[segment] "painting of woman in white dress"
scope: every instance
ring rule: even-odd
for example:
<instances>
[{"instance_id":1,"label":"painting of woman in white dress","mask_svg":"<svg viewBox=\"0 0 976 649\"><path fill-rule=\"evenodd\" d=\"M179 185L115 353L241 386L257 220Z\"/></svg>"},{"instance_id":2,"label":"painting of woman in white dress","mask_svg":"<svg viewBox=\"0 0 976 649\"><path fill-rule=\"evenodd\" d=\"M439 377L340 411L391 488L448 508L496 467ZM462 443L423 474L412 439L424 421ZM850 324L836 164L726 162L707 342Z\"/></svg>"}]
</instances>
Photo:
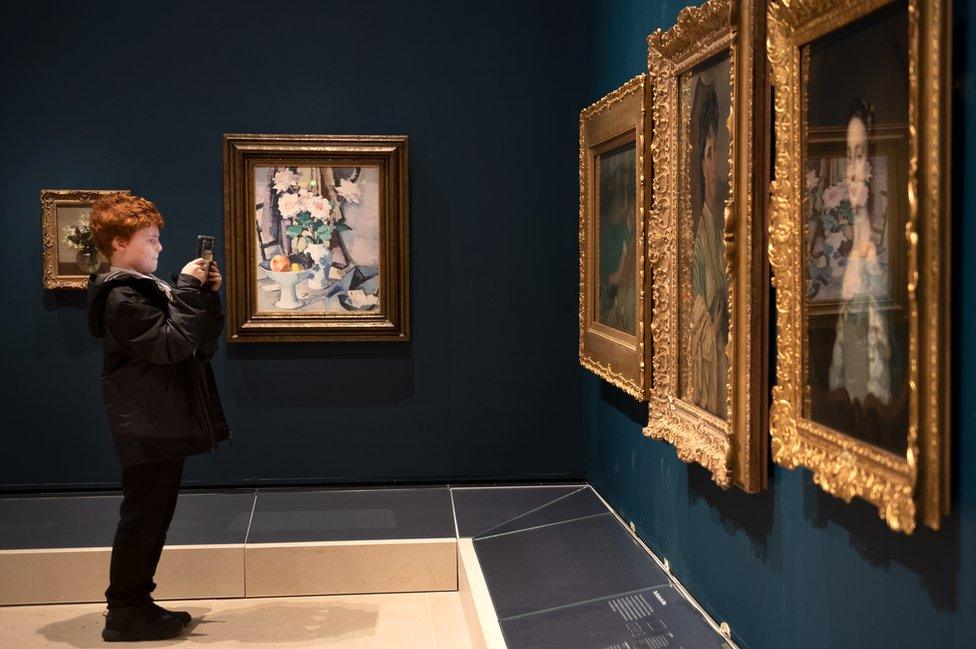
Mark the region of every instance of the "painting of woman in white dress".
<instances>
[{"instance_id":1,"label":"painting of woman in white dress","mask_svg":"<svg viewBox=\"0 0 976 649\"><path fill-rule=\"evenodd\" d=\"M729 62L727 57L707 64L683 80L683 98L687 99L692 88L690 105L683 101L683 109L690 109L690 133L685 134L690 150L686 158L690 193L684 216L689 226L683 227L681 262L684 323L681 327L683 358L681 370L682 392L692 403L724 419L727 411L727 377L729 362L726 351L729 333L728 287L723 236L725 204L728 196L728 172L729 137L727 126L729 111Z\"/></svg>"},{"instance_id":2,"label":"painting of woman in white dress","mask_svg":"<svg viewBox=\"0 0 976 649\"><path fill-rule=\"evenodd\" d=\"M901 456L907 448L908 380L907 247L905 229L908 214L907 11L903 3L895 3L810 44L806 71L808 104L805 154L807 201L806 290L804 296L807 349L804 355L807 380L806 416L834 430Z\"/></svg>"},{"instance_id":3,"label":"painting of woman in white dress","mask_svg":"<svg viewBox=\"0 0 976 649\"><path fill-rule=\"evenodd\" d=\"M879 181L874 144L875 119L873 107L862 98L856 98L850 106L846 123L846 166L843 179L823 191L843 190L838 202L828 197L826 203L839 202L837 212L844 215L836 236L844 240L838 245L840 277L836 316L811 316L811 359L814 365L826 366L826 392L815 390L812 396L813 418L881 447L900 452L905 442L905 432L901 425L906 403L905 385L904 312L892 295L896 283L890 261L890 225L887 213L874 186ZM817 334L825 319L829 328Z\"/></svg>"}]
</instances>

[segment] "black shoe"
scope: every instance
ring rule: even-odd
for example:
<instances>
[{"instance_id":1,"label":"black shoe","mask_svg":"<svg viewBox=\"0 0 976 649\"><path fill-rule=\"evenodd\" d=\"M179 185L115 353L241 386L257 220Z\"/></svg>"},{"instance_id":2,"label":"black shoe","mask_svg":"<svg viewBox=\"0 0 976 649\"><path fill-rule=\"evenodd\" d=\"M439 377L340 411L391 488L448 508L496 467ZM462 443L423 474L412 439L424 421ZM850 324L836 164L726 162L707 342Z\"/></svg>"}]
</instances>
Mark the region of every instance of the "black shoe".
<instances>
[{"instance_id":1,"label":"black shoe","mask_svg":"<svg viewBox=\"0 0 976 649\"><path fill-rule=\"evenodd\" d=\"M106 642L156 640L173 638L181 635L183 628L181 621L174 617L167 615L162 615L149 604L121 608L109 609L102 637Z\"/></svg>"},{"instance_id":2,"label":"black shoe","mask_svg":"<svg viewBox=\"0 0 976 649\"><path fill-rule=\"evenodd\" d=\"M150 606L154 610L160 615L168 615L180 621L183 626L187 626L191 622L192 618L188 612L184 611L172 611L162 607L153 601L151 601Z\"/></svg>"}]
</instances>

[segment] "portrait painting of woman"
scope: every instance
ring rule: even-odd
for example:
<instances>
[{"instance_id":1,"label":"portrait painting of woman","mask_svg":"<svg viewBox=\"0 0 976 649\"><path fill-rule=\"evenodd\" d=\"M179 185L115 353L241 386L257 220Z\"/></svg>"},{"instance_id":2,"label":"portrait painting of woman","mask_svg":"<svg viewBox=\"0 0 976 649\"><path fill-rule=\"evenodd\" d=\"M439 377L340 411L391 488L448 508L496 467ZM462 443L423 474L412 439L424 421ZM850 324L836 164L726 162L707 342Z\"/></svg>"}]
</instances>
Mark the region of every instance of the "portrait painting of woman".
<instances>
[{"instance_id":1,"label":"portrait painting of woman","mask_svg":"<svg viewBox=\"0 0 976 649\"><path fill-rule=\"evenodd\" d=\"M673 444L680 459L706 467L715 483L725 489L733 485L751 493L766 487L766 442L763 429L768 400L767 388L768 282L765 234L770 162L769 131L770 108L765 57L760 46L766 35L766 3L749 0L710 0L700 5L684 8L672 29L656 31L648 37L648 70L654 82L652 157L653 189L648 231L652 279L653 386L644 435Z\"/></svg>"},{"instance_id":2,"label":"portrait painting of woman","mask_svg":"<svg viewBox=\"0 0 976 649\"><path fill-rule=\"evenodd\" d=\"M579 215L579 356L581 365L636 399L645 400L651 384L646 355L650 341L649 274L645 270L647 258L645 190L651 163L644 146L650 125L647 107L650 88L647 76L641 73L580 112L579 149L580 208Z\"/></svg>"},{"instance_id":3,"label":"portrait painting of woman","mask_svg":"<svg viewBox=\"0 0 976 649\"><path fill-rule=\"evenodd\" d=\"M907 159L907 40L907 17L903 3L896 3L809 45L808 132L835 132L844 156L831 165L820 163L816 147L807 142L808 229L819 237L804 251L807 256L806 326L808 343L807 374L810 387L809 418L893 453L904 454L907 442L908 400L907 371L908 323L905 266L897 261L903 255L908 183L899 182ZM861 57L858 52L880 49L888 55L877 59ZM822 170L832 168L839 172L839 178L822 178ZM824 282L817 273L818 266L830 271L829 281Z\"/></svg>"},{"instance_id":4,"label":"portrait painting of woman","mask_svg":"<svg viewBox=\"0 0 976 649\"><path fill-rule=\"evenodd\" d=\"M682 356L682 386L689 401L714 415L725 418L727 409L727 378L729 363L727 349L729 329L728 285L723 237L725 204L728 196L728 169L729 137L727 125L729 106L727 92L729 81L729 61L727 57L707 63L682 79L683 108L690 111L687 133L687 177L690 182L688 201L681 214L686 224L682 228L679 254L682 258L682 311L685 323L681 326L682 348L687 351ZM716 88L723 89L722 102Z\"/></svg>"},{"instance_id":5,"label":"portrait painting of woman","mask_svg":"<svg viewBox=\"0 0 976 649\"><path fill-rule=\"evenodd\" d=\"M632 142L600 155L597 159L599 166L599 281L598 311L600 323L631 334L636 333L636 239L634 228L636 185L636 145Z\"/></svg>"},{"instance_id":6,"label":"portrait painting of woman","mask_svg":"<svg viewBox=\"0 0 976 649\"><path fill-rule=\"evenodd\" d=\"M951 201L949 165L951 157L950 15L947 4L934 0L793 0L768 5L767 53L773 83L775 156L769 195L768 247L776 307L776 364L769 411L770 450L773 461L784 468L809 470L816 486L846 502L858 497L872 504L891 530L911 534L920 523L937 530L950 507L950 378Z\"/></svg>"}]
</instances>

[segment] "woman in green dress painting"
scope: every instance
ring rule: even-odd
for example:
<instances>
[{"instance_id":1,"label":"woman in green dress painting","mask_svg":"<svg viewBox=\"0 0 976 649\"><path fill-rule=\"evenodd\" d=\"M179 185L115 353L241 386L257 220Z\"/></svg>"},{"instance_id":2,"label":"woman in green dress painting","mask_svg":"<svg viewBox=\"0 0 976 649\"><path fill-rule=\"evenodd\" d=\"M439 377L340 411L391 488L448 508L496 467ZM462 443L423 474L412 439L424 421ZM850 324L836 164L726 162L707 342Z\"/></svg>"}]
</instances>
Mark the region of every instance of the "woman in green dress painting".
<instances>
[{"instance_id":1,"label":"woman in green dress painting","mask_svg":"<svg viewBox=\"0 0 976 649\"><path fill-rule=\"evenodd\" d=\"M635 244L636 148L633 143L604 154L600 157L600 207L599 240L600 292L599 299L600 323L631 334L636 334L636 253Z\"/></svg>"}]
</instances>

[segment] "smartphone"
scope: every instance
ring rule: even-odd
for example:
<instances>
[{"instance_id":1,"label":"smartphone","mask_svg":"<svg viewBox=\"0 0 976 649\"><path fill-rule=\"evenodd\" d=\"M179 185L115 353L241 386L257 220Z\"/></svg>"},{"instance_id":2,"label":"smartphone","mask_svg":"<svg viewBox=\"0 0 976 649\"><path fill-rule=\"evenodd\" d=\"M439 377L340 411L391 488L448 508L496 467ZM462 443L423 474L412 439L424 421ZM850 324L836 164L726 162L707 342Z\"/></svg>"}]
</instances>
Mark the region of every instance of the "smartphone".
<instances>
[{"instance_id":1,"label":"smartphone","mask_svg":"<svg viewBox=\"0 0 976 649\"><path fill-rule=\"evenodd\" d=\"M196 258L202 258L208 262L212 262L214 257L214 253L215 237L208 235L198 235L197 240L197 251Z\"/></svg>"}]
</instances>

